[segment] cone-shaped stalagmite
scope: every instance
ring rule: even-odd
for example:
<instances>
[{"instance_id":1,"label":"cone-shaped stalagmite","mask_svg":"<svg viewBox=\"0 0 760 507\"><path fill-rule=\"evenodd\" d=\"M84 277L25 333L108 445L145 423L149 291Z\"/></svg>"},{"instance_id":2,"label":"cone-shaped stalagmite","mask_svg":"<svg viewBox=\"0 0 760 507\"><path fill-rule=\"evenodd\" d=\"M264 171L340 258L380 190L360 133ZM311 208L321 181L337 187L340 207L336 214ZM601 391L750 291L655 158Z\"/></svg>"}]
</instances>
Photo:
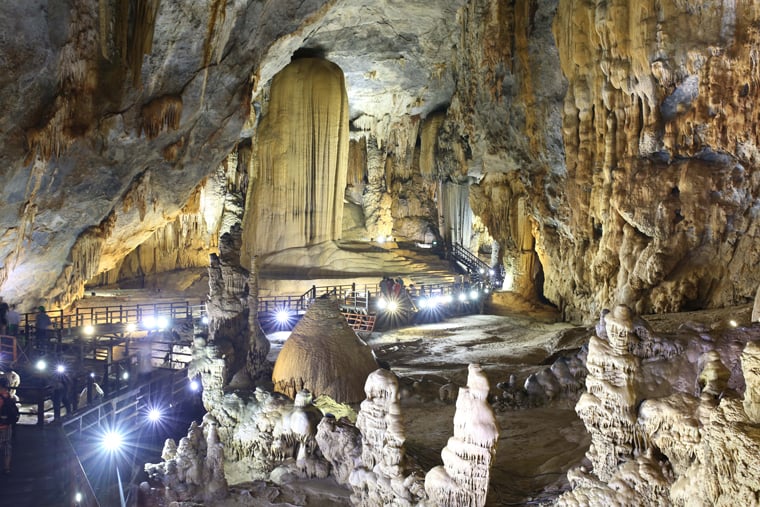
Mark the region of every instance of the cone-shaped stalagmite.
<instances>
[{"instance_id":1,"label":"cone-shaped stalagmite","mask_svg":"<svg viewBox=\"0 0 760 507\"><path fill-rule=\"evenodd\" d=\"M312 58L296 59L273 78L268 109L258 129L258 153L252 190L251 209L246 210L245 223L246 231L242 256L243 265L248 265L247 257L253 254L263 255L293 247L302 247L340 238L348 156L348 107L343 73L339 67L328 61Z\"/></svg>"},{"instance_id":2,"label":"cone-shaped stalagmite","mask_svg":"<svg viewBox=\"0 0 760 507\"><path fill-rule=\"evenodd\" d=\"M321 395L327 395L339 402L345 403L362 401L365 396L363 387L369 374L379 368L370 347L357 336L340 312L338 302L327 299L316 299L296 326L280 352L274 367L273 376L274 390L293 398L300 389L306 389L312 392L315 398Z\"/></svg>"}]
</instances>

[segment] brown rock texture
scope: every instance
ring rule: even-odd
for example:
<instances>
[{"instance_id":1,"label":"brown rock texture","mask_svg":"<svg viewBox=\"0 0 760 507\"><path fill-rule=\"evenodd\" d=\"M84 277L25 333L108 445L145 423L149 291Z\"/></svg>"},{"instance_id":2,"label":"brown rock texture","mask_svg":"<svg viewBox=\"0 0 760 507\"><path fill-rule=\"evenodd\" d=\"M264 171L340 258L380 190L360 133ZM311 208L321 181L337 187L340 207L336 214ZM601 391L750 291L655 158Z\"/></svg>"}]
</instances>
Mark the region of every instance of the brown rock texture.
<instances>
[{"instance_id":1,"label":"brown rock texture","mask_svg":"<svg viewBox=\"0 0 760 507\"><path fill-rule=\"evenodd\" d=\"M329 299L317 299L312 303L307 311L295 327L279 353L272 375L274 390L294 399L297 392L303 389L310 391L314 397L325 395L341 403L357 403L365 398L364 384L368 376L378 368L371 348L359 338L347 323L341 313L337 302Z\"/></svg>"},{"instance_id":2,"label":"brown rock texture","mask_svg":"<svg viewBox=\"0 0 760 507\"><path fill-rule=\"evenodd\" d=\"M348 108L343 73L335 64L319 58L301 58L293 61L273 78L269 96L268 109L258 130L257 143L258 147L249 207L244 220L247 225L243 246L243 265L252 252L262 255L295 247L302 247L340 238L348 156Z\"/></svg>"}]
</instances>

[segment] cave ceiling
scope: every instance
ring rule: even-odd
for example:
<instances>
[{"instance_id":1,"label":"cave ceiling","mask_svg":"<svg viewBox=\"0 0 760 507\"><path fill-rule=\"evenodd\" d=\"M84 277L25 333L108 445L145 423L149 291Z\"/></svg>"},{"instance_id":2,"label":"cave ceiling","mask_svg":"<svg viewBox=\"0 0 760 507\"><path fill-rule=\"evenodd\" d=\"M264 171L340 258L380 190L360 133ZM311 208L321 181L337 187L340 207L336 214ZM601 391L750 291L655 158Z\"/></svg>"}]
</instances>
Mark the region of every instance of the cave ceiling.
<instances>
[{"instance_id":1,"label":"cave ceiling","mask_svg":"<svg viewBox=\"0 0 760 507\"><path fill-rule=\"evenodd\" d=\"M105 273L137 274L204 264L225 219L207 210L243 206L224 197L225 188L244 186L248 175L231 177L230 167L255 152L257 120L266 110L271 79L296 56L320 56L338 65L344 73L352 131L365 137L372 210L391 209L385 223L424 232L428 216L437 228L434 178L468 184L466 196L479 223L500 246L500 257L522 295L548 299L569 320L592 320L603 308L624 302L641 314L728 306L752 301L758 286L760 254L760 177L756 104L760 97L759 33L760 9L756 2L611 1L543 0L507 3L500 0L437 1L287 1L13 0L0 5L0 147L3 184L0 188L0 295L29 309L40 302L62 307L81 296L85 282ZM187 231L203 231L202 238L190 238Z\"/></svg>"},{"instance_id":2,"label":"cave ceiling","mask_svg":"<svg viewBox=\"0 0 760 507\"><path fill-rule=\"evenodd\" d=\"M338 64L345 72L351 118L426 114L450 101L454 86L449 63L456 40L456 11L461 2L266 1L194 2L144 2L156 6L151 42L145 43L145 32L150 32L150 21L129 10L127 31L119 10L125 2L84 0L57 2L19 0L3 3L0 30L5 35L0 50L4 71L0 77L0 93L4 107L0 113L0 163L4 168L4 184L0 190L0 294L29 308L39 302L65 304L77 296L86 280L118 265L121 259L176 216L197 186L247 133L249 102L259 100L270 78L298 54L324 57ZM102 12L110 22L101 24Z\"/></svg>"}]
</instances>

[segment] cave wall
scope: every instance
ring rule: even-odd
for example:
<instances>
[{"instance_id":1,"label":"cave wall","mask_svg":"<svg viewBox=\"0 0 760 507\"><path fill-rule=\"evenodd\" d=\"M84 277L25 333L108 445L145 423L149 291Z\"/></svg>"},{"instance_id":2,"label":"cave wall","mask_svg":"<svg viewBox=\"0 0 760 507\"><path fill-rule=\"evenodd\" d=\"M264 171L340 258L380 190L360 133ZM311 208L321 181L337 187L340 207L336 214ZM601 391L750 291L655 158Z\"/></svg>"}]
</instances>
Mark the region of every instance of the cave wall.
<instances>
[{"instance_id":1,"label":"cave wall","mask_svg":"<svg viewBox=\"0 0 760 507\"><path fill-rule=\"evenodd\" d=\"M479 0L461 9L462 39L456 62L460 78L440 140L439 163L479 178L471 193L472 207L501 246L505 265L517 265L514 276L518 286L531 286L531 277L543 271L543 293L571 320L583 320L616 303L628 304L641 314L730 305L752 301L760 276L754 268L759 258L756 212L758 208L757 134L752 106L757 98L757 5L751 2L613 2L541 1L507 5L503 2ZM533 236L533 255L540 263L540 270L519 268L529 236Z\"/></svg>"},{"instance_id":2,"label":"cave wall","mask_svg":"<svg viewBox=\"0 0 760 507\"><path fill-rule=\"evenodd\" d=\"M751 119L752 104L758 97L756 57L758 6L750 2L693 4L688 2L612 2L594 5L560 1L554 27L561 64L569 85L564 102L562 130L567 153L569 220L575 242L560 238L557 247L571 253L565 269L546 272L552 283L566 288L555 291L559 297L567 297L570 285L589 286L589 304L605 305L614 297L641 312L662 312L741 303L751 300L760 277L752 267L758 260L757 212L758 206L757 133ZM590 269L580 270L572 265L581 263Z\"/></svg>"},{"instance_id":3,"label":"cave wall","mask_svg":"<svg viewBox=\"0 0 760 507\"><path fill-rule=\"evenodd\" d=\"M84 282L117 266L125 256L167 224L175 223L198 185L234 147L248 118L252 81L264 51L283 35L294 32L329 2L307 2L293 7L287 3L243 1L206 3L110 0L24 1L3 2L0 31L6 35L0 48L4 71L0 79L0 96L4 105L0 114L0 154L4 183L0 188L0 294L27 310L39 303L62 307L81 295Z\"/></svg>"}]
</instances>

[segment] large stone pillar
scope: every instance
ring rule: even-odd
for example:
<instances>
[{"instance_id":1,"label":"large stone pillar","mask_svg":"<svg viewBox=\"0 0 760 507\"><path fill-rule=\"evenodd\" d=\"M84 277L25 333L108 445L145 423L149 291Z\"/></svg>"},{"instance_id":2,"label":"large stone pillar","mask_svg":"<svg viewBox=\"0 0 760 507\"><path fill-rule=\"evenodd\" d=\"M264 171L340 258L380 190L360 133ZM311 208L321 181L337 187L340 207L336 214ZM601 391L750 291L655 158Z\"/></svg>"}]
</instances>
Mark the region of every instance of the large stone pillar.
<instances>
[{"instance_id":1,"label":"large stone pillar","mask_svg":"<svg viewBox=\"0 0 760 507\"><path fill-rule=\"evenodd\" d=\"M252 176L251 198L247 202L244 223L245 230L241 264L249 265L252 254L264 255L290 248L307 246L331 240L340 239L349 144L347 95L343 73L338 66L328 61L314 58L306 58L293 61L273 78L268 109L257 130L257 155Z\"/></svg>"}]
</instances>

